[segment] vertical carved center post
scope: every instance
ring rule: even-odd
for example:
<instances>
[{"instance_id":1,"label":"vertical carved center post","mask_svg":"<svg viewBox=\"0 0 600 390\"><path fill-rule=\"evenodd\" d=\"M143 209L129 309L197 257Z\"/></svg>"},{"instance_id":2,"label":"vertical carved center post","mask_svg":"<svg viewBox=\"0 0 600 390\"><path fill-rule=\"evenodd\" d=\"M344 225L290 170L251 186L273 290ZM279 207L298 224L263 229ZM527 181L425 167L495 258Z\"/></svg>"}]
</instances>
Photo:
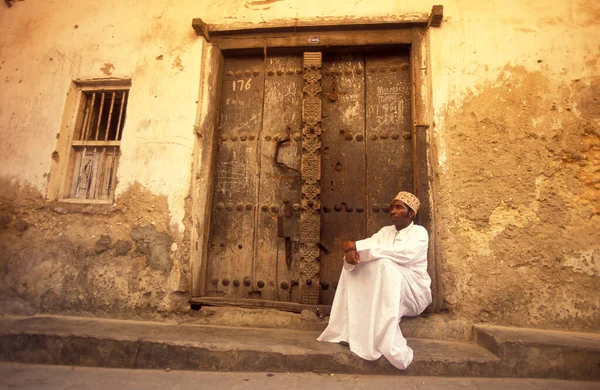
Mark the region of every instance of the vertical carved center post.
<instances>
[{"instance_id":1,"label":"vertical carved center post","mask_svg":"<svg viewBox=\"0 0 600 390\"><path fill-rule=\"evenodd\" d=\"M302 115L303 127L301 172L302 176L302 206L300 239L301 243L300 290L300 302L306 304L319 304L319 276L320 266L319 262L320 250L319 244L320 240L320 209L321 205L320 192L321 185L320 181L321 175L321 142L320 135L322 131L321 127L322 105L320 94L322 90L321 83L322 52L304 52L304 78Z\"/></svg>"}]
</instances>

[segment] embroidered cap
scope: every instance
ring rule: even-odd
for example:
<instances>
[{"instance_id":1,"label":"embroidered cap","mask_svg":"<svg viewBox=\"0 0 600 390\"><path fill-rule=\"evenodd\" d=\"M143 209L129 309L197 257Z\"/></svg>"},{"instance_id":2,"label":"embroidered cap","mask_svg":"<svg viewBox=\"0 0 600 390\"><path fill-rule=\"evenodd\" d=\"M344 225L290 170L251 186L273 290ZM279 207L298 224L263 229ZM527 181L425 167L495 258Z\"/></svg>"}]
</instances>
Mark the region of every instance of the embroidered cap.
<instances>
[{"instance_id":1,"label":"embroidered cap","mask_svg":"<svg viewBox=\"0 0 600 390\"><path fill-rule=\"evenodd\" d=\"M393 200L399 200L403 202L412 209L415 213L416 214L417 213L420 206L420 202L416 196L410 193L405 191L400 191Z\"/></svg>"}]
</instances>

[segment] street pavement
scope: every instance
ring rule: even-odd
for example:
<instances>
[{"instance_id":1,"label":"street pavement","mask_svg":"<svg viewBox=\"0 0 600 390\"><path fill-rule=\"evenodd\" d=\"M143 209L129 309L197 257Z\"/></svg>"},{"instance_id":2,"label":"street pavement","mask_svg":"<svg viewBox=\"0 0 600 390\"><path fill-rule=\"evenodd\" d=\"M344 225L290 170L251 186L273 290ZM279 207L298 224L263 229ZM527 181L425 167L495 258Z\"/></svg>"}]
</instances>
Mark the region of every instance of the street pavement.
<instances>
[{"instance_id":1,"label":"street pavement","mask_svg":"<svg viewBox=\"0 0 600 390\"><path fill-rule=\"evenodd\" d=\"M396 375L366 375L258 372L220 372L126 369L40 365L0 362L0 389L137 389L241 389L390 389L437 389L450 390L457 389L526 390L533 389L600 390L600 382L571 381L551 379L476 378L423 377Z\"/></svg>"}]
</instances>

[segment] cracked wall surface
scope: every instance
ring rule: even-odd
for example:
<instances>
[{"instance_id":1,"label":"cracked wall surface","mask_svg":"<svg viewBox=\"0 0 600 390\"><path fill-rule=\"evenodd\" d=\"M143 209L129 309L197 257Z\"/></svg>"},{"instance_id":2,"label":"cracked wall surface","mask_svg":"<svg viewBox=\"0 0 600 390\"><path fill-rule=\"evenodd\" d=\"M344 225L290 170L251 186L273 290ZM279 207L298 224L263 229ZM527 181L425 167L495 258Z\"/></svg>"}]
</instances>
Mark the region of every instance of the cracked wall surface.
<instances>
[{"instance_id":1,"label":"cracked wall surface","mask_svg":"<svg viewBox=\"0 0 600 390\"><path fill-rule=\"evenodd\" d=\"M444 238L440 246L444 257L442 277L447 304L451 310L467 313L477 320L516 324L569 327L574 325L592 330L597 326L598 298L590 293L600 287L599 253L597 228L599 208L598 189L590 186L599 183L598 154L600 139L590 130L598 128L597 124L579 117L569 95L572 88L585 81L577 80L552 92L551 81L541 72L528 72L523 67L506 66L499 75L497 81L477 95L468 95L459 107L449 107L444 130L448 155L444 173L439 178L438 223L440 236ZM593 179L587 177L592 170Z\"/></svg>"},{"instance_id":2,"label":"cracked wall surface","mask_svg":"<svg viewBox=\"0 0 600 390\"><path fill-rule=\"evenodd\" d=\"M5 312L29 313L48 312L143 318L187 312L189 292L190 190L196 121L207 105L199 99L203 43L190 26L193 17L214 24L282 22L311 19L368 17L383 20L429 12L436 1L381 1L376 8L368 1L215 1L211 2L151 0L142 7L113 0L104 2L27 0L0 13L0 170L0 309ZM600 43L600 6L592 0L510 2L498 1L453 0L444 3L443 26L429 30L433 115L429 134L436 245L445 309L468 321L600 332L600 240L597 232L600 218ZM132 79L114 205L86 206L61 203L47 197L55 147L65 121L64 109L72 81L107 77Z\"/></svg>"},{"instance_id":3,"label":"cracked wall surface","mask_svg":"<svg viewBox=\"0 0 600 390\"><path fill-rule=\"evenodd\" d=\"M169 225L167 197L154 195L137 183L125 191L115 202L116 206L69 204L46 201L33 187L17 188L4 180L0 180L0 279L0 311L23 314L52 313L102 315L110 317L143 318L176 314L186 310L189 286L189 241L182 238L176 226Z\"/></svg>"},{"instance_id":4,"label":"cracked wall surface","mask_svg":"<svg viewBox=\"0 0 600 390\"><path fill-rule=\"evenodd\" d=\"M521 4L517 7L503 6L497 2L476 3L456 2L456 12L449 11L443 28L431 31L435 124L432 140L437 161L434 179L438 242L444 298L449 310L475 320L500 324L599 331L600 327L600 298L592 292L600 288L600 241L597 231L600 207L600 146L599 129L600 99L598 79L599 38L598 19L600 8L595 2L583 1ZM455 52L438 55L450 45Z\"/></svg>"}]
</instances>

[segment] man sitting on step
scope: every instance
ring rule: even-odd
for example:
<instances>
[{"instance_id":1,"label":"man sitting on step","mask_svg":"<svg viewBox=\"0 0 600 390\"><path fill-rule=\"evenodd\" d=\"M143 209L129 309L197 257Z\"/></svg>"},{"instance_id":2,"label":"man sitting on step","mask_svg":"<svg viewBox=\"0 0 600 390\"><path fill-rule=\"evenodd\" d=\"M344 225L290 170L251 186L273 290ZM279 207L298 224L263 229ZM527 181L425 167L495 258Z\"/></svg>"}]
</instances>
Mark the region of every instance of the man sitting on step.
<instances>
[{"instance_id":1,"label":"man sitting on step","mask_svg":"<svg viewBox=\"0 0 600 390\"><path fill-rule=\"evenodd\" d=\"M384 227L370 238L357 241L347 241L342 245L345 252L343 267L334 299L328 326L319 337L319 341L347 343L351 351L366 360L377 360L382 354L397 368L406 369L413 359L413 352L402 335L399 325L402 316L417 316L431 303L431 280L427 272L428 233L424 227L414 224L413 220L419 208L420 202L413 194L400 191L391 204L390 214L393 225Z\"/></svg>"}]
</instances>

